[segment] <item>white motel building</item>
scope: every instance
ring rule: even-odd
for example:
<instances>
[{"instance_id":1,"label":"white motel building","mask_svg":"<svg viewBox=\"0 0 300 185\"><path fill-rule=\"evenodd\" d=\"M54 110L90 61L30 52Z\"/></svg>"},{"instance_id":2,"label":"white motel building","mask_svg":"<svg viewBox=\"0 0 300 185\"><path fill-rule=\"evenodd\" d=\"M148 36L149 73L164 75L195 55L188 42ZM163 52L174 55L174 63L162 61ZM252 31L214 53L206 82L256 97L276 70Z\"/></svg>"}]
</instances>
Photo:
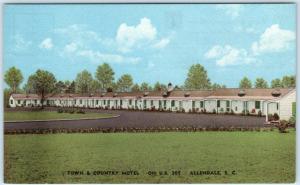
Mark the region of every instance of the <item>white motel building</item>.
<instances>
[{"instance_id":1,"label":"white motel building","mask_svg":"<svg viewBox=\"0 0 300 185\"><path fill-rule=\"evenodd\" d=\"M74 107L87 108L110 109L127 109L150 110L156 110L178 112L189 112L226 113L258 115L260 114L266 116L266 120L268 120L268 115L276 113L278 114L281 120L288 120L292 115L295 110L296 94L296 90L284 88L276 89L248 89L228 88L212 90L176 90L170 85L167 91L128 92L109 92L105 93L84 95L78 94L54 94L45 96L44 106L59 107ZM41 106L41 98L36 94L13 94L10 96L9 103L10 107L30 107Z\"/></svg>"}]
</instances>

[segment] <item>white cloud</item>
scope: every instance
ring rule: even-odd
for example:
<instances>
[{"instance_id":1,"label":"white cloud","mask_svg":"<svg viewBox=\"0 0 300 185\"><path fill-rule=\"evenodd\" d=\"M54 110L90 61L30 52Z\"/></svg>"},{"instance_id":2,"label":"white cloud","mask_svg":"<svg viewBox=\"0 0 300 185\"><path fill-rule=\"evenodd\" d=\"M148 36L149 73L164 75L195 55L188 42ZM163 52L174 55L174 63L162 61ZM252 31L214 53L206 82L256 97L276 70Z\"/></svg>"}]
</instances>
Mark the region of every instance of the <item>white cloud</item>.
<instances>
[{"instance_id":1,"label":"white cloud","mask_svg":"<svg viewBox=\"0 0 300 185\"><path fill-rule=\"evenodd\" d=\"M155 67L155 64L152 62L148 62L148 67L147 65L148 69L154 68L152 67Z\"/></svg>"},{"instance_id":2,"label":"white cloud","mask_svg":"<svg viewBox=\"0 0 300 185\"><path fill-rule=\"evenodd\" d=\"M75 52L76 51L78 47L76 43L72 42L69 44L68 44L64 47L64 51L67 52Z\"/></svg>"},{"instance_id":3,"label":"white cloud","mask_svg":"<svg viewBox=\"0 0 300 185\"><path fill-rule=\"evenodd\" d=\"M223 46L217 45L213 47L210 50L204 54L205 58L211 59L215 59L216 65L221 66L235 65L246 64L253 63L251 62L257 61L254 57L250 56L246 50L245 49L241 49L235 48L229 45Z\"/></svg>"},{"instance_id":4,"label":"white cloud","mask_svg":"<svg viewBox=\"0 0 300 185\"><path fill-rule=\"evenodd\" d=\"M118 46L119 50L123 52L129 52L134 47L138 47L137 45L141 42L148 42L152 41L156 38L157 32L156 28L152 25L151 20L147 18L142 18L139 24L135 26L129 26L125 23L122 23L119 27L117 31L116 39Z\"/></svg>"},{"instance_id":5,"label":"white cloud","mask_svg":"<svg viewBox=\"0 0 300 185\"><path fill-rule=\"evenodd\" d=\"M236 4L224 4L222 5L217 5L217 9L224 10L226 14L232 17L233 18L235 18L239 16L241 11L242 11L242 5Z\"/></svg>"},{"instance_id":6,"label":"white cloud","mask_svg":"<svg viewBox=\"0 0 300 185\"><path fill-rule=\"evenodd\" d=\"M51 38L47 38L45 39L41 42L39 46L40 48L49 50L52 49L53 45L52 40Z\"/></svg>"},{"instance_id":7,"label":"white cloud","mask_svg":"<svg viewBox=\"0 0 300 185\"><path fill-rule=\"evenodd\" d=\"M169 44L170 40L169 38L164 38L152 45L153 48L160 49L164 48Z\"/></svg>"},{"instance_id":8,"label":"white cloud","mask_svg":"<svg viewBox=\"0 0 300 185\"><path fill-rule=\"evenodd\" d=\"M101 63L105 62L110 63L124 63L137 64L140 60L140 58L134 57L125 57L121 55L113 54L108 54L102 53L98 51L88 50L82 50L75 53L79 56L88 58L91 61L95 63Z\"/></svg>"},{"instance_id":9,"label":"white cloud","mask_svg":"<svg viewBox=\"0 0 300 185\"><path fill-rule=\"evenodd\" d=\"M18 34L16 34L13 38L13 39L15 43L15 45L14 50L16 51L20 51L28 49L32 44L32 42L30 41L25 40L22 35Z\"/></svg>"},{"instance_id":10,"label":"white cloud","mask_svg":"<svg viewBox=\"0 0 300 185\"><path fill-rule=\"evenodd\" d=\"M280 27L278 24L274 24L265 30L265 32L260 36L260 40L252 44L252 52L256 55L258 55L262 53L273 52L280 52L285 50L289 48L291 43L291 42L295 40L295 33L291 31L282 29Z\"/></svg>"}]
</instances>

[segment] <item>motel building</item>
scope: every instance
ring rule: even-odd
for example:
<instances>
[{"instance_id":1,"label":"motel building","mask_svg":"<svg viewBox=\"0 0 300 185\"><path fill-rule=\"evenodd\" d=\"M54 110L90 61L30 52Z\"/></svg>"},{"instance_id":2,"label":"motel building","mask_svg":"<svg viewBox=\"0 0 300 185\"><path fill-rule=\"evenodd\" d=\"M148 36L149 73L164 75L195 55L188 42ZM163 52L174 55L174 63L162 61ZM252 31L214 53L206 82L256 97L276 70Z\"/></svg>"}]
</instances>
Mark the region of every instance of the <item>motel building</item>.
<instances>
[{"instance_id":1,"label":"motel building","mask_svg":"<svg viewBox=\"0 0 300 185\"><path fill-rule=\"evenodd\" d=\"M212 90L178 90L173 88L170 83L167 91L128 92L109 92L97 94L82 95L78 94L54 94L45 96L44 106L55 107L72 107L85 108L108 109L149 110L175 112L198 113L234 114L243 115L260 115L266 117L266 123L270 120L267 118L271 115L278 114L281 120L289 120L295 111L296 99L296 90L283 88L277 89L248 89L228 88ZM36 94L13 94L10 96L9 103L10 107L34 107L41 106L41 98Z\"/></svg>"}]
</instances>

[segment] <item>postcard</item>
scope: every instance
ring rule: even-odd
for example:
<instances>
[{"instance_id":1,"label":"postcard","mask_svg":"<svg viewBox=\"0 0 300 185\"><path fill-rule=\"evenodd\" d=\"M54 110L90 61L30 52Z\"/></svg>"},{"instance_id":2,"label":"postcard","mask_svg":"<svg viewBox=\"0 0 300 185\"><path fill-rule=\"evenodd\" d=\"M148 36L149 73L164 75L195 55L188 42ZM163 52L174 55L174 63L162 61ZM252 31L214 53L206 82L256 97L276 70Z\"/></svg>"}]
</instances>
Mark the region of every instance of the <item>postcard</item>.
<instances>
[{"instance_id":1,"label":"postcard","mask_svg":"<svg viewBox=\"0 0 300 185\"><path fill-rule=\"evenodd\" d=\"M135 3L61 4L4 4L3 44L4 48L3 76L4 82L4 183L192 183L295 183L296 163L296 8L296 3L240 4L200 4Z\"/></svg>"}]
</instances>

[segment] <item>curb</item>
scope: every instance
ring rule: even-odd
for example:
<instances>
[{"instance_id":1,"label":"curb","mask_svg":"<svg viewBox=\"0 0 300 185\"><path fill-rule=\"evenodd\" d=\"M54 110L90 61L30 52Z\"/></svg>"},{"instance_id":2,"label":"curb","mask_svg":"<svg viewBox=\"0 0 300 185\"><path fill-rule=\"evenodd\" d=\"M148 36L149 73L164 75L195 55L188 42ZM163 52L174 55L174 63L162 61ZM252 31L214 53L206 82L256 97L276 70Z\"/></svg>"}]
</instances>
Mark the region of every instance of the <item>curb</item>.
<instances>
[{"instance_id":1,"label":"curb","mask_svg":"<svg viewBox=\"0 0 300 185\"><path fill-rule=\"evenodd\" d=\"M105 119L116 118L121 116L119 115L115 115L110 117L96 118L88 118L72 119L58 119L42 120L29 120L13 121L4 121L4 123L19 123L34 122L42 122L57 121L72 121L77 120L75 121L80 120L90 120Z\"/></svg>"}]
</instances>

